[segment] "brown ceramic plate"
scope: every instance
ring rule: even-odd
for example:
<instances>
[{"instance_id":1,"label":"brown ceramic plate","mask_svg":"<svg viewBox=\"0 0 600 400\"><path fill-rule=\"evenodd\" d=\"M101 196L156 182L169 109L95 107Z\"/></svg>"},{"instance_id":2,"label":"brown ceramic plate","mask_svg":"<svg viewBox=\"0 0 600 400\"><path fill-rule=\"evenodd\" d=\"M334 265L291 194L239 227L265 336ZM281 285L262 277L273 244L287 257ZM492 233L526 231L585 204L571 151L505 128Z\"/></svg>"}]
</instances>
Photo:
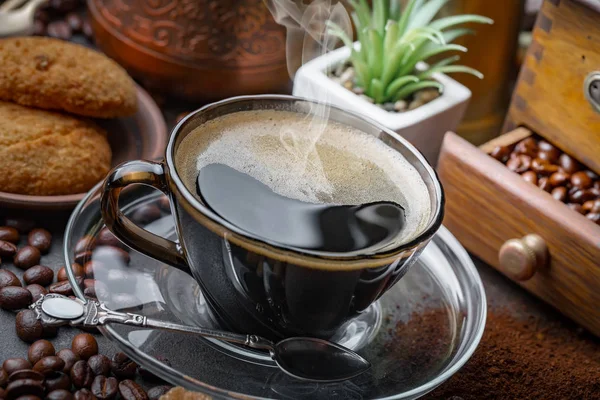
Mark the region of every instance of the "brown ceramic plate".
<instances>
[{"instance_id":1,"label":"brown ceramic plate","mask_svg":"<svg viewBox=\"0 0 600 400\"><path fill-rule=\"evenodd\" d=\"M106 120L96 120L108 133L108 139L113 153L112 162L113 167L124 161L138 159L154 160L162 158L167 142L167 129L165 121L161 112L157 105L148 93L137 85L138 112L131 117ZM0 192L0 208L7 207L12 208L50 210L67 209L72 208L84 197L86 193L68 195L46 196L33 196Z\"/></svg>"}]
</instances>

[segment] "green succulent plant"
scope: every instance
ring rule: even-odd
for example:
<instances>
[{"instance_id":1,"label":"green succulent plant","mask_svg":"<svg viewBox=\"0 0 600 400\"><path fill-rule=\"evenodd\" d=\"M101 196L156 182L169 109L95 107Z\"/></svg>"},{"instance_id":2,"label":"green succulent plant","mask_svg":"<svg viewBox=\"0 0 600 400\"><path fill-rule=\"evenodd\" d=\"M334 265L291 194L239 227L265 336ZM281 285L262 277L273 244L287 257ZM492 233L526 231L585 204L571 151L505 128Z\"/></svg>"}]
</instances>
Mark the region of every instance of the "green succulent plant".
<instances>
[{"instance_id":1,"label":"green succulent plant","mask_svg":"<svg viewBox=\"0 0 600 400\"><path fill-rule=\"evenodd\" d=\"M436 72L449 73L468 73L483 78L482 74L473 68L452 64L460 58L456 55L447 57L437 62L424 71L417 70L416 66L421 61L426 61L431 57L450 52L467 52L466 47L451 43L456 39L474 31L458 27L466 23L477 23L492 24L494 20L478 15L454 15L433 20L440 10L449 0L410 0L401 11L400 0L373 0L372 10L366 0L348 0L353 9L352 16L360 46L355 46L352 40L340 26L332 22L327 23L329 33L339 37L351 51L350 61L355 71L356 84L377 103L382 103L404 99L419 90L426 88L436 88L441 92L444 86L430 77Z\"/></svg>"}]
</instances>

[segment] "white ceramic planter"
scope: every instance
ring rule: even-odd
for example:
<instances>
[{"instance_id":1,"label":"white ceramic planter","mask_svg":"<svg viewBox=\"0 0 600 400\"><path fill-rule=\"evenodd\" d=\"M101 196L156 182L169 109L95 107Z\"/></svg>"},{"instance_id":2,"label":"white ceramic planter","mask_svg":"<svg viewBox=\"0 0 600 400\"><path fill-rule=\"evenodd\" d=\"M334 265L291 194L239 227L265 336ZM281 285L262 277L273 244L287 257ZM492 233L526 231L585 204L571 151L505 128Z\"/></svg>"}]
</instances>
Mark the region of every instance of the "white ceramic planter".
<instances>
[{"instance_id":1,"label":"white ceramic planter","mask_svg":"<svg viewBox=\"0 0 600 400\"><path fill-rule=\"evenodd\" d=\"M356 112L372 119L400 134L418 148L432 165L436 166L443 137L446 132L455 130L462 119L471 95L470 90L458 82L443 74L436 74L432 76L444 86L444 92L440 97L416 109L400 113L388 112L362 98L331 79L325 74L328 67L332 68L349 58L350 51L346 46L316 58L302 66L295 74L293 94L302 97L320 100L325 100L321 95L326 92L329 103L345 110Z\"/></svg>"}]
</instances>

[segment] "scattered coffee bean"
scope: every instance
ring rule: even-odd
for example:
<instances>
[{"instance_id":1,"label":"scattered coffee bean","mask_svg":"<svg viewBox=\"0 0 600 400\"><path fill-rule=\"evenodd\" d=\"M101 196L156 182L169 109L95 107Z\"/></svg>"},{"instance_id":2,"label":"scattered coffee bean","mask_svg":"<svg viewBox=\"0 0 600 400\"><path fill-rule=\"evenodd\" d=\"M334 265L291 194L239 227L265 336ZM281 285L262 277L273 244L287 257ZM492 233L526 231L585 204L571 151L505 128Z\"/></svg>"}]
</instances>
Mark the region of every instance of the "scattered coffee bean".
<instances>
[{"instance_id":1,"label":"scattered coffee bean","mask_svg":"<svg viewBox=\"0 0 600 400\"><path fill-rule=\"evenodd\" d=\"M538 158L532 159L531 168L539 174L547 176L551 175L559 170L559 167L550 163L549 161Z\"/></svg>"},{"instance_id":2,"label":"scattered coffee bean","mask_svg":"<svg viewBox=\"0 0 600 400\"><path fill-rule=\"evenodd\" d=\"M30 395L36 396L43 399L44 393L44 388L42 382L37 380L26 379L22 379L11 382L7 385L6 392L6 400L15 400L21 396Z\"/></svg>"},{"instance_id":3,"label":"scattered coffee bean","mask_svg":"<svg viewBox=\"0 0 600 400\"><path fill-rule=\"evenodd\" d=\"M118 386L119 392L123 400L148 400L148 396L142 387L132 380L127 379L121 382L120 382Z\"/></svg>"},{"instance_id":4,"label":"scattered coffee bean","mask_svg":"<svg viewBox=\"0 0 600 400\"><path fill-rule=\"evenodd\" d=\"M91 335L87 333L83 333L77 335L73 338L71 348L75 354L83 360L88 360L92 356L98 354L98 345L96 339Z\"/></svg>"},{"instance_id":5,"label":"scattered coffee bean","mask_svg":"<svg viewBox=\"0 0 600 400\"><path fill-rule=\"evenodd\" d=\"M21 370L18 370L9 375L8 382L11 382L22 379L28 379L42 381L44 380L44 375L40 374L40 373L30 369L25 369Z\"/></svg>"},{"instance_id":6,"label":"scattered coffee bean","mask_svg":"<svg viewBox=\"0 0 600 400\"><path fill-rule=\"evenodd\" d=\"M35 301L39 300L42 295L46 295L48 293L46 289L40 285L38 284L32 284L25 287L31 293L32 297L32 302L37 302Z\"/></svg>"},{"instance_id":7,"label":"scattered coffee bean","mask_svg":"<svg viewBox=\"0 0 600 400\"><path fill-rule=\"evenodd\" d=\"M161 379L158 377L149 370L142 366L140 366L138 370L138 371L140 375L144 380L151 381L157 381ZM156 359L160 361L163 365L171 366L171 364L169 360L165 357L161 356L155 356Z\"/></svg>"},{"instance_id":8,"label":"scattered coffee bean","mask_svg":"<svg viewBox=\"0 0 600 400\"><path fill-rule=\"evenodd\" d=\"M70 349L61 349L56 355L62 359L65 363L65 366L62 371L69 374L73 366L76 362L80 360L79 356L78 356Z\"/></svg>"},{"instance_id":9,"label":"scattered coffee bean","mask_svg":"<svg viewBox=\"0 0 600 400\"><path fill-rule=\"evenodd\" d=\"M17 252L14 256L13 261L14 265L19 268L25 270L35 265L39 264L40 259L41 255L40 251L35 247L31 246L25 246L17 251Z\"/></svg>"},{"instance_id":10,"label":"scattered coffee bean","mask_svg":"<svg viewBox=\"0 0 600 400\"><path fill-rule=\"evenodd\" d=\"M34 395L23 395L19 397L15 400L43 400L39 397Z\"/></svg>"},{"instance_id":11,"label":"scattered coffee bean","mask_svg":"<svg viewBox=\"0 0 600 400\"><path fill-rule=\"evenodd\" d=\"M101 400L111 400L115 398L118 393L118 382L116 378L112 377L107 378L106 376L96 376L93 382L91 387L91 391L95 397Z\"/></svg>"},{"instance_id":12,"label":"scattered coffee bean","mask_svg":"<svg viewBox=\"0 0 600 400\"><path fill-rule=\"evenodd\" d=\"M22 358L11 358L4 361L1 368L5 371L8 376L17 371L22 370L31 369L32 365L29 361Z\"/></svg>"},{"instance_id":13,"label":"scattered coffee bean","mask_svg":"<svg viewBox=\"0 0 600 400\"><path fill-rule=\"evenodd\" d=\"M506 164L507 167L514 172L518 173L522 173L530 169L532 160L529 156L520 154L510 158Z\"/></svg>"},{"instance_id":14,"label":"scattered coffee bean","mask_svg":"<svg viewBox=\"0 0 600 400\"><path fill-rule=\"evenodd\" d=\"M38 340L32 344L29 348L28 353L28 360L34 365L43 358L51 356L55 356L55 349L51 342L47 340Z\"/></svg>"},{"instance_id":15,"label":"scattered coffee bean","mask_svg":"<svg viewBox=\"0 0 600 400\"><path fill-rule=\"evenodd\" d=\"M514 151L515 153L520 154L526 155L532 158L537 157L538 147L537 143L534 138L529 137L522 140L516 144Z\"/></svg>"},{"instance_id":16,"label":"scattered coffee bean","mask_svg":"<svg viewBox=\"0 0 600 400\"><path fill-rule=\"evenodd\" d=\"M555 199L559 201L564 202L567 196L567 190L564 186L560 186L553 189L552 188L551 194Z\"/></svg>"},{"instance_id":17,"label":"scattered coffee bean","mask_svg":"<svg viewBox=\"0 0 600 400\"><path fill-rule=\"evenodd\" d=\"M7 257L5 258L13 257L17 252L17 246L14 244L10 242L2 240L0 240L0 257Z\"/></svg>"},{"instance_id":18,"label":"scattered coffee bean","mask_svg":"<svg viewBox=\"0 0 600 400\"><path fill-rule=\"evenodd\" d=\"M537 178L537 174L533 171L527 171L521 174L521 175L524 180L531 183L535 185L537 185L538 180Z\"/></svg>"},{"instance_id":19,"label":"scattered coffee bean","mask_svg":"<svg viewBox=\"0 0 600 400\"><path fill-rule=\"evenodd\" d=\"M86 361L80 360L74 364L70 372L71 381L75 387L80 388L90 388L94 378L94 374L88 365Z\"/></svg>"},{"instance_id":20,"label":"scattered coffee bean","mask_svg":"<svg viewBox=\"0 0 600 400\"><path fill-rule=\"evenodd\" d=\"M162 386L157 386L152 388L147 392L149 400L158 400L165 394L170 391L173 387L168 385L160 385Z\"/></svg>"},{"instance_id":21,"label":"scattered coffee bean","mask_svg":"<svg viewBox=\"0 0 600 400\"><path fill-rule=\"evenodd\" d=\"M6 241L11 243L16 244L18 243L20 239L19 233L16 228L6 226L2 226L1 228L0 226L0 240Z\"/></svg>"},{"instance_id":22,"label":"scattered coffee bean","mask_svg":"<svg viewBox=\"0 0 600 400\"><path fill-rule=\"evenodd\" d=\"M26 289L22 287L18 286L8 286L0 289L0 308L7 310L17 310L25 308L29 306L32 302L32 296L30 292Z\"/></svg>"},{"instance_id":23,"label":"scattered coffee bean","mask_svg":"<svg viewBox=\"0 0 600 400\"><path fill-rule=\"evenodd\" d=\"M82 30L83 20L79 14L75 12L68 13L65 19L71 29L73 33L78 33Z\"/></svg>"},{"instance_id":24,"label":"scattered coffee bean","mask_svg":"<svg viewBox=\"0 0 600 400\"><path fill-rule=\"evenodd\" d=\"M52 236L50 232L44 229L40 228L36 228L31 231L28 235L28 245L38 248L42 254L46 254L49 250L51 246L52 240Z\"/></svg>"},{"instance_id":25,"label":"scattered coffee bean","mask_svg":"<svg viewBox=\"0 0 600 400\"><path fill-rule=\"evenodd\" d=\"M16 275L11 271L4 269L0 269L0 289L4 287L11 286L21 286L21 283Z\"/></svg>"},{"instance_id":26,"label":"scattered coffee bean","mask_svg":"<svg viewBox=\"0 0 600 400\"><path fill-rule=\"evenodd\" d=\"M570 174L572 174L578 171L582 168L581 164L576 160L570 156L565 153L563 153L559 158L559 164L562 169L566 172Z\"/></svg>"},{"instance_id":27,"label":"scattered coffee bean","mask_svg":"<svg viewBox=\"0 0 600 400\"><path fill-rule=\"evenodd\" d=\"M49 23L46 28L47 35L53 38L64 40L70 40L72 36L72 32L70 26L66 22L58 20L60 21L54 21Z\"/></svg>"},{"instance_id":28,"label":"scattered coffee bean","mask_svg":"<svg viewBox=\"0 0 600 400\"><path fill-rule=\"evenodd\" d=\"M8 382L8 375L4 369L0 366L0 388L4 388ZM1 399L1 395L0 397Z\"/></svg>"},{"instance_id":29,"label":"scattered coffee bean","mask_svg":"<svg viewBox=\"0 0 600 400\"><path fill-rule=\"evenodd\" d=\"M15 228L19 233L23 234L27 233L36 226L34 221L28 219L22 218L7 217L5 221L5 226Z\"/></svg>"},{"instance_id":30,"label":"scattered coffee bean","mask_svg":"<svg viewBox=\"0 0 600 400\"><path fill-rule=\"evenodd\" d=\"M161 217L161 212L158 206L154 204L144 204L137 208L131 217L133 221L139 224L144 225L153 222Z\"/></svg>"},{"instance_id":31,"label":"scattered coffee bean","mask_svg":"<svg viewBox=\"0 0 600 400\"><path fill-rule=\"evenodd\" d=\"M104 355L100 354L92 355L88 360L88 364L94 374L98 376L98 375L109 376L111 369L111 360Z\"/></svg>"},{"instance_id":32,"label":"scattered coffee bean","mask_svg":"<svg viewBox=\"0 0 600 400\"><path fill-rule=\"evenodd\" d=\"M90 235L86 235L81 238L77 243L74 250L74 253L79 253L87 251L91 251L95 248L96 244L96 238Z\"/></svg>"},{"instance_id":33,"label":"scattered coffee bean","mask_svg":"<svg viewBox=\"0 0 600 400\"><path fill-rule=\"evenodd\" d=\"M506 146L498 146L494 148L490 154L492 157L501 162L503 163L507 162L510 155L511 151L510 147ZM158 200L161 201L162 199ZM163 197L166 198L166 196Z\"/></svg>"},{"instance_id":34,"label":"scattered coffee bean","mask_svg":"<svg viewBox=\"0 0 600 400\"><path fill-rule=\"evenodd\" d=\"M170 203L169 198L165 195L161 195L157 201L157 204L158 206L163 212L170 213ZM510 150L507 151L510 152Z\"/></svg>"},{"instance_id":35,"label":"scattered coffee bean","mask_svg":"<svg viewBox=\"0 0 600 400\"><path fill-rule=\"evenodd\" d=\"M76 253L74 257L74 261L76 264L83 265L88 261L92 260L92 252L90 251L83 251L85 252Z\"/></svg>"},{"instance_id":36,"label":"scattered coffee bean","mask_svg":"<svg viewBox=\"0 0 600 400\"><path fill-rule=\"evenodd\" d=\"M553 164L557 163L561 153L558 149L547 142L548 146L541 146L542 141L540 141L539 145L538 143L539 149L538 158L546 160Z\"/></svg>"},{"instance_id":37,"label":"scattered coffee bean","mask_svg":"<svg viewBox=\"0 0 600 400\"><path fill-rule=\"evenodd\" d=\"M597 223L595 224L600 224L600 213L589 213L586 215L586 219L587 218L593 222Z\"/></svg>"},{"instance_id":38,"label":"scattered coffee bean","mask_svg":"<svg viewBox=\"0 0 600 400\"><path fill-rule=\"evenodd\" d=\"M33 310L27 309L28 310L23 310L18 313L16 319L16 332L18 337L22 340L30 343L35 341L41 338L44 334L44 328L40 320L38 320L36 315ZM31 368L31 365L28 367Z\"/></svg>"},{"instance_id":39,"label":"scattered coffee bean","mask_svg":"<svg viewBox=\"0 0 600 400\"><path fill-rule=\"evenodd\" d=\"M86 278L94 279L94 271L97 271L103 268L104 268L104 264L99 261L95 260L91 260L86 263L84 267L84 274Z\"/></svg>"},{"instance_id":40,"label":"scattered coffee bean","mask_svg":"<svg viewBox=\"0 0 600 400\"><path fill-rule=\"evenodd\" d=\"M100 246L111 246L123 248L126 246L117 239L114 235L108 228L104 227L99 232L96 238L96 244Z\"/></svg>"},{"instance_id":41,"label":"scattered coffee bean","mask_svg":"<svg viewBox=\"0 0 600 400\"><path fill-rule=\"evenodd\" d=\"M65 362L60 358L56 356L48 356L41 359L33 366L33 370L41 373L47 376L51 372L55 371L57 372L61 372L65 366Z\"/></svg>"},{"instance_id":42,"label":"scattered coffee bean","mask_svg":"<svg viewBox=\"0 0 600 400\"><path fill-rule=\"evenodd\" d=\"M579 190L575 191L570 195L569 200L574 203L582 204L586 202L587 201L595 199L597 196L592 192L588 189L584 189L586 190Z\"/></svg>"},{"instance_id":43,"label":"scattered coffee bean","mask_svg":"<svg viewBox=\"0 0 600 400\"><path fill-rule=\"evenodd\" d=\"M50 392L46 395L45 400L74 400L74 398L70 391L61 389L57 390L55 390Z\"/></svg>"},{"instance_id":44,"label":"scattered coffee bean","mask_svg":"<svg viewBox=\"0 0 600 400\"><path fill-rule=\"evenodd\" d=\"M580 189L587 189L592 187L593 183L592 179L583 171L579 171L579 172L574 173L571 177L570 181L574 188L575 187L576 187Z\"/></svg>"},{"instance_id":45,"label":"scattered coffee bean","mask_svg":"<svg viewBox=\"0 0 600 400\"><path fill-rule=\"evenodd\" d=\"M74 400L96 400L96 398L92 393L91 391L85 388L84 388L75 392L74 396Z\"/></svg>"},{"instance_id":46,"label":"scattered coffee bean","mask_svg":"<svg viewBox=\"0 0 600 400\"><path fill-rule=\"evenodd\" d=\"M113 357L111 361L111 371L117 378L122 379L132 379L135 375L138 365L130 359L127 355L121 352L117 352Z\"/></svg>"},{"instance_id":47,"label":"scattered coffee bean","mask_svg":"<svg viewBox=\"0 0 600 400\"><path fill-rule=\"evenodd\" d=\"M110 246L105 246L103 245L96 248L93 254L93 258L102 262L106 265L118 264L119 263L129 264L130 260L130 256L128 252L118 247Z\"/></svg>"},{"instance_id":48,"label":"scattered coffee bean","mask_svg":"<svg viewBox=\"0 0 600 400\"><path fill-rule=\"evenodd\" d=\"M46 375L45 384L46 390L49 392L56 390L69 390L71 387L71 382L69 376L62 372L56 371L50 373Z\"/></svg>"},{"instance_id":49,"label":"scattered coffee bean","mask_svg":"<svg viewBox=\"0 0 600 400\"><path fill-rule=\"evenodd\" d=\"M552 174L549 179L550 183L554 186L562 186L566 184L570 179L570 175L562 171L559 171Z\"/></svg>"},{"instance_id":50,"label":"scattered coffee bean","mask_svg":"<svg viewBox=\"0 0 600 400\"><path fill-rule=\"evenodd\" d=\"M46 286L52 283L54 278L54 274L53 270L46 266L40 265L36 265L26 270L24 274L23 273L23 278L26 284L37 284L42 286Z\"/></svg>"},{"instance_id":51,"label":"scattered coffee bean","mask_svg":"<svg viewBox=\"0 0 600 400\"><path fill-rule=\"evenodd\" d=\"M48 290L50 293L54 293L59 294L65 296L69 296L73 295L73 290L71 285L69 281L61 281L53 283L49 286Z\"/></svg>"}]
</instances>

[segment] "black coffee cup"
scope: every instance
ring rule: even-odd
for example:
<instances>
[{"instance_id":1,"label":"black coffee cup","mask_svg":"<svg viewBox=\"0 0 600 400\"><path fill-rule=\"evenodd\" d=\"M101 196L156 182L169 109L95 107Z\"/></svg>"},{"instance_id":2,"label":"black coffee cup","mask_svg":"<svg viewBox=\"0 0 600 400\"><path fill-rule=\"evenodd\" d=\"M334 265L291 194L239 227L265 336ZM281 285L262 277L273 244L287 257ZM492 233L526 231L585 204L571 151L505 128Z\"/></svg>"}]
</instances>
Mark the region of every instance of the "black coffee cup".
<instances>
[{"instance_id":1,"label":"black coffee cup","mask_svg":"<svg viewBox=\"0 0 600 400\"><path fill-rule=\"evenodd\" d=\"M392 249L373 254L330 254L300 250L253 237L211 211L183 183L176 168L175 156L184 137L203 123L224 115L244 110L283 110L307 114L315 102L291 96L263 95L238 97L205 106L189 115L176 126L171 135L164 162L129 161L113 169L106 179L102 196L102 214L107 227L123 242L137 251L190 273L198 282L214 317L223 328L240 332L258 334L274 340L291 336L310 336L328 338L343 324L363 311L381 296L403 276L441 225L444 205L443 190L434 170L414 147L395 133L360 116L332 107L329 118L375 136L402 155L419 173L428 191L431 211L428 221L414 239ZM138 227L123 215L118 206L120 190L131 184L143 184L153 186L169 196L179 239L179 244L157 236Z\"/></svg>"}]
</instances>

